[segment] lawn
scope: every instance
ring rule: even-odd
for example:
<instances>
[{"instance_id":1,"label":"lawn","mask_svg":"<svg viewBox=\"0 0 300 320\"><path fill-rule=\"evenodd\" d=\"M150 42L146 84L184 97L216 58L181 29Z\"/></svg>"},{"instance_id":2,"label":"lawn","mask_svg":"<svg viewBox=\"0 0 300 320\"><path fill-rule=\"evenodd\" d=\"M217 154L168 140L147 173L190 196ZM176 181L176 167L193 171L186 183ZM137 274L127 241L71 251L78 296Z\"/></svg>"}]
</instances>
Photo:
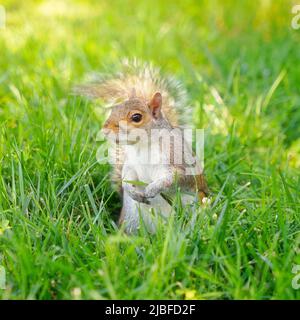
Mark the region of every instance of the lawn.
<instances>
[{"instance_id":1,"label":"lawn","mask_svg":"<svg viewBox=\"0 0 300 320\"><path fill-rule=\"evenodd\" d=\"M300 108L299 83L300 31L292 28L292 1L183 1L16 1L1 1L6 13L6 27L0 30L0 298L5 299L300 299L300 290L297 285L300 261ZM97 163L96 152L102 142L97 141L97 135L105 118L101 104L71 95L73 85L84 82L89 72L110 70L124 57L150 61L176 77L186 86L194 113L194 128L205 128L205 170L212 197L211 205L199 210L186 210L177 204L170 221L160 224L155 235L150 235L142 228L136 236L126 236L116 225L121 202L109 179L110 166Z\"/></svg>"}]
</instances>

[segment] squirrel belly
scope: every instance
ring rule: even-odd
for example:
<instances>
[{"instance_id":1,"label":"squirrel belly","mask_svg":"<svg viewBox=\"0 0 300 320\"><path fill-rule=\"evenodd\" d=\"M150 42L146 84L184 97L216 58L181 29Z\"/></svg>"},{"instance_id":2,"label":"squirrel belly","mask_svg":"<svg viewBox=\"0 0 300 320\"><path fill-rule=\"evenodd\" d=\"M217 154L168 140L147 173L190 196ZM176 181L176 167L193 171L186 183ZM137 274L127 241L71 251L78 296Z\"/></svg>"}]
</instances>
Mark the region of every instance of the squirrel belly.
<instances>
[{"instance_id":1,"label":"squirrel belly","mask_svg":"<svg viewBox=\"0 0 300 320\"><path fill-rule=\"evenodd\" d=\"M140 202L132 198L131 192L128 189L128 182L133 182L135 181L142 182L145 186L137 185L133 187L135 192L144 192L146 184L149 185L168 172L168 168L159 163L151 164L149 157L149 151L158 154L157 146L149 147L149 149L141 143L133 146L124 146L124 163L122 168L123 194L123 207L119 222L125 224L125 229L127 233L134 233L139 227L141 219L143 221L145 226L150 233L155 232L156 226L156 220L155 215L160 215L165 218L168 218L172 211L172 206L159 194L148 200L147 203Z\"/></svg>"},{"instance_id":2,"label":"squirrel belly","mask_svg":"<svg viewBox=\"0 0 300 320\"><path fill-rule=\"evenodd\" d=\"M156 229L156 224L158 217L168 218L172 212L172 204L159 193L156 194L153 198L149 198L146 203L135 200L130 192L126 187L127 181L135 181L144 182L148 186L155 183L159 177L166 175L169 170L160 165L153 165L149 164L147 165L136 162L134 166L132 166L125 161L122 172L123 190L123 210L122 210L119 222L125 224L125 229L127 233L133 233L139 228L141 219L149 233L154 233ZM185 205L193 203L195 201L195 197L193 196L182 194L182 204ZM145 192L145 186L140 186L138 185L134 187L134 192ZM168 192L169 199L175 196L175 189Z\"/></svg>"}]
</instances>

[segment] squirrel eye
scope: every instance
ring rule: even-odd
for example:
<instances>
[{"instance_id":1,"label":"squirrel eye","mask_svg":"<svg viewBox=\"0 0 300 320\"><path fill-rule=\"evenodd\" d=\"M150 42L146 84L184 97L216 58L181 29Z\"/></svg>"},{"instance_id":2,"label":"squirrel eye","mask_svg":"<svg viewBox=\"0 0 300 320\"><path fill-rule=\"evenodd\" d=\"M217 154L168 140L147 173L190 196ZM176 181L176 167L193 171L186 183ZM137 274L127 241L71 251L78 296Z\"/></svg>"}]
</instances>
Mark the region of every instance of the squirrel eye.
<instances>
[{"instance_id":1,"label":"squirrel eye","mask_svg":"<svg viewBox=\"0 0 300 320\"><path fill-rule=\"evenodd\" d=\"M132 121L137 123L141 121L142 119L142 114L136 113L132 115L131 118Z\"/></svg>"}]
</instances>

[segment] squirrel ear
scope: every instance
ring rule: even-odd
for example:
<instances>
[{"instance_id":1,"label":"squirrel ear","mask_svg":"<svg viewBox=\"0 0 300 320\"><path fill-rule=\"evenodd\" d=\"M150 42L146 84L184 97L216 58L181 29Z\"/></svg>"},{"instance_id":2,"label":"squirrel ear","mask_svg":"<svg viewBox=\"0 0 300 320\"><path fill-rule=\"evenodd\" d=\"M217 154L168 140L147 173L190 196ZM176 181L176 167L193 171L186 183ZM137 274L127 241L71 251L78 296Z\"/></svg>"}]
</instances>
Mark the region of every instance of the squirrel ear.
<instances>
[{"instance_id":1,"label":"squirrel ear","mask_svg":"<svg viewBox=\"0 0 300 320\"><path fill-rule=\"evenodd\" d=\"M149 107L154 118L157 119L161 115L162 97L161 93L160 92L156 92L152 98L149 103Z\"/></svg>"}]
</instances>

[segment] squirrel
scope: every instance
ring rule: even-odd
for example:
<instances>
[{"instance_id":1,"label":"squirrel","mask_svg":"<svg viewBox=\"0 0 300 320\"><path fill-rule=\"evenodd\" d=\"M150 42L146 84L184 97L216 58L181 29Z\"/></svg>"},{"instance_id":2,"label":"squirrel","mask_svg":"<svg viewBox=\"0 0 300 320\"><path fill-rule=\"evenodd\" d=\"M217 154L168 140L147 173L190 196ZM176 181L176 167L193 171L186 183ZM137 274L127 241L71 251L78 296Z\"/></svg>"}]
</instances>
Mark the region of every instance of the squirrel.
<instances>
[{"instance_id":1,"label":"squirrel","mask_svg":"<svg viewBox=\"0 0 300 320\"><path fill-rule=\"evenodd\" d=\"M125 230L128 234L136 232L140 225L141 217L150 232L155 232L155 223L151 215L152 209L158 211L162 216L167 217L171 214L172 204L169 200L175 197L177 186L182 191L186 191L194 194L194 196L188 195L183 196L183 203L189 203L195 200L195 193L200 203L204 203L209 192L202 168L197 161L195 174L187 173L188 165L183 161L175 162L176 157L182 158L184 153L190 159L195 160L192 150L188 148L180 124L185 121L184 110L191 115L191 110L187 110L186 93L181 84L173 78L162 77L160 70L147 63L141 63L135 60L130 62L125 60L121 67L122 71L102 78L91 84L80 86L75 89L77 94L83 95L93 98L99 98L113 106L111 112L103 126L102 131L106 137L112 136L117 137L114 141L117 154L117 162L114 166L113 180L120 185L120 193L123 199L123 204L119 220L120 225L124 224ZM139 138L132 142L128 137L135 131L142 131L143 135L139 134ZM154 155L155 161L149 161L149 152Z\"/></svg>"}]
</instances>

